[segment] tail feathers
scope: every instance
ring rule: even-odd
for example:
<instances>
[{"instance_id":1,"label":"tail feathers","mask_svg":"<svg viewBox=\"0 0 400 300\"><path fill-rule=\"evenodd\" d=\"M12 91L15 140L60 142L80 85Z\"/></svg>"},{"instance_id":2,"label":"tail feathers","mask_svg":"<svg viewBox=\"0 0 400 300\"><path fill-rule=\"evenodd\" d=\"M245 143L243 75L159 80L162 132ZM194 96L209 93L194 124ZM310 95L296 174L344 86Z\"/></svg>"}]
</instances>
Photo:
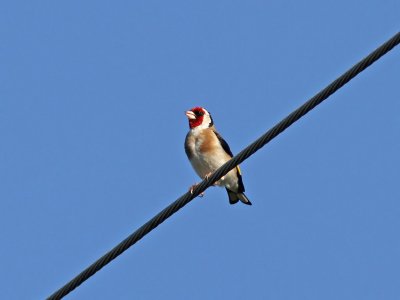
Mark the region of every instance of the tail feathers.
<instances>
[{"instance_id":1,"label":"tail feathers","mask_svg":"<svg viewBox=\"0 0 400 300\"><path fill-rule=\"evenodd\" d=\"M236 204L239 200L243 203L247 205L253 205L244 193L236 193L228 189L226 189L228 194L230 204Z\"/></svg>"}]
</instances>

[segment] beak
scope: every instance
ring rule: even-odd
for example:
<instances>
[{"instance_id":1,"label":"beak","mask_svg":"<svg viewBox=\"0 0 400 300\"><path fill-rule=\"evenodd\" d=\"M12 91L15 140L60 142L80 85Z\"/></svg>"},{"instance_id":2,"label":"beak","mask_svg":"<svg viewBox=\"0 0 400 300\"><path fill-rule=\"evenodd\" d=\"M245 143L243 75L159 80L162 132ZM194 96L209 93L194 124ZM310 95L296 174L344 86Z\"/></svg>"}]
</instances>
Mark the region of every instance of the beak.
<instances>
[{"instance_id":1,"label":"beak","mask_svg":"<svg viewBox=\"0 0 400 300\"><path fill-rule=\"evenodd\" d=\"M187 117L189 120L192 119L196 119L196 118L195 114L191 111L186 111L185 113Z\"/></svg>"}]
</instances>

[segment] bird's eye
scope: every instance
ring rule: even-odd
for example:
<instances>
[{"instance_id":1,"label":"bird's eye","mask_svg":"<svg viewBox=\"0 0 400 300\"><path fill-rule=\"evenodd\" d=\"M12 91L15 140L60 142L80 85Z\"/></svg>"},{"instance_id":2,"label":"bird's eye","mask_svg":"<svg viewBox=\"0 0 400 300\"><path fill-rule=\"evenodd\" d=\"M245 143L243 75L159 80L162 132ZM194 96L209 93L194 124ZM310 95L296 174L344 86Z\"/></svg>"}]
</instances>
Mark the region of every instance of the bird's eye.
<instances>
[{"instance_id":1,"label":"bird's eye","mask_svg":"<svg viewBox=\"0 0 400 300\"><path fill-rule=\"evenodd\" d=\"M197 110L195 111L194 112L194 113L197 117L202 116L205 114L201 111Z\"/></svg>"}]
</instances>

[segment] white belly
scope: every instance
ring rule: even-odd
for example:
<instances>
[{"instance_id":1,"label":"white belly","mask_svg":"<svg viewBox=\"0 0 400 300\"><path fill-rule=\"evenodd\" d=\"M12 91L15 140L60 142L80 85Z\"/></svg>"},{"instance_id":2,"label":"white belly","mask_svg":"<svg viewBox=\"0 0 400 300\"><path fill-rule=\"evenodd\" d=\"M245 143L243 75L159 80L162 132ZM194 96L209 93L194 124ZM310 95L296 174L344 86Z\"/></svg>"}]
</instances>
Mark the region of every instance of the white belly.
<instances>
[{"instance_id":1,"label":"white belly","mask_svg":"<svg viewBox=\"0 0 400 300\"><path fill-rule=\"evenodd\" d=\"M215 171L230 159L230 157L221 146L217 137L213 135L208 135L212 140L207 140L208 143L214 143L214 147L211 151L209 147L207 152L201 151L204 140L202 140L208 136L200 133L202 132L199 130L191 130L186 139L185 146L188 153L190 153L189 158L194 169L200 178L204 179L209 174ZM238 180L236 167L214 184L221 186L224 186L235 192L238 188Z\"/></svg>"},{"instance_id":2,"label":"white belly","mask_svg":"<svg viewBox=\"0 0 400 300\"><path fill-rule=\"evenodd\" d=\"M215 171L225 163L229 160L224 152L220 153L217 152L212 155L203 155L198 151L194 151L192 159L190 161L194 169L200 178L204 179L206 175ZM224 186L234 191L238 189L238 183L236 169L233 169L220 180L214 184L220 186Z\"/></svg>"}]
</instances>

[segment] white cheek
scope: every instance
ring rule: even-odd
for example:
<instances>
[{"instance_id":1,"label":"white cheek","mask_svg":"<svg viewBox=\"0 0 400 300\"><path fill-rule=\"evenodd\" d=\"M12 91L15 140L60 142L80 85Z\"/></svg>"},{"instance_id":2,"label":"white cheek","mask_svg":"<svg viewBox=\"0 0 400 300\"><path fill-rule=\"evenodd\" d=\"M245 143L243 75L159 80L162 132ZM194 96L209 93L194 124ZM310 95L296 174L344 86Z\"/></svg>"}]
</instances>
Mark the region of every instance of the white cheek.
<instances>
[{"instance_id":1,"label":"white cheek","mask_svg":"<svg viewBox=\"0 0 400 300\"><path fill-rule=\"evenodd\" d=\"M207 115L204 115L202 123L198 126L194 128L193 129L193 130L197 130L199 131L204 129L209 128L210 122L211 124L211 120L209 116L209 115L205 114Z\"/></svg>"}]
</instances>

